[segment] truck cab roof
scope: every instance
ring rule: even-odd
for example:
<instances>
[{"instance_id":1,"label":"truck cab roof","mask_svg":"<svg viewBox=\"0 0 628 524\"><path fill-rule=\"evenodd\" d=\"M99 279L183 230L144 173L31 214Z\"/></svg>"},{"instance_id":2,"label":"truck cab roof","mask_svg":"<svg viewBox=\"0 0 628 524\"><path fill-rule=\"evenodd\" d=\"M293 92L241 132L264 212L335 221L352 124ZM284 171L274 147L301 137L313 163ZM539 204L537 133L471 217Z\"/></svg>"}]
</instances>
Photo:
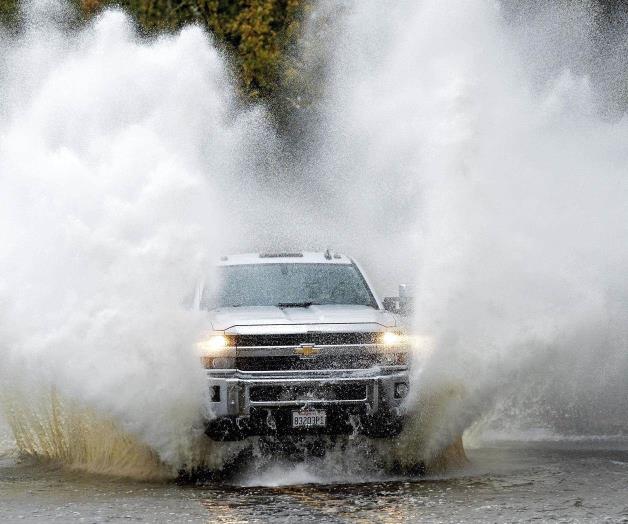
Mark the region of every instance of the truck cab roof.
<instances>
[{"instance_id":1,"label":"truck cab roof","mask_svg":"<svg viewBox=\"0 0 628 524\"><path fill-rule=\"evenodd\" d=\"M317 329L360 330L393 326L397 323L393 315L386 311L359 265L350 257L327 250L323 253L310 251L236 254L222 257L217 264L221 274L222 287L216 296L207 295L201 286L198 298L200 307L212 311L212 326L216 329L254 330ZM284 269L272 269L272 266L295 266L295 271L284 273Z\"/></svg>"},{"instance_id":2,"label":"truck cab roof","mask_svg":"<svg viewBox=\"0 0 628 524\"><path fill-rule=\"evenodd\" d=\"M324 252L286 252L248 253L231 255L222 257L218 263L219 267L220 266L284 263L315 264L353 264L353 260L347 256L327 250Z\"/></svg>"}]
</instances>

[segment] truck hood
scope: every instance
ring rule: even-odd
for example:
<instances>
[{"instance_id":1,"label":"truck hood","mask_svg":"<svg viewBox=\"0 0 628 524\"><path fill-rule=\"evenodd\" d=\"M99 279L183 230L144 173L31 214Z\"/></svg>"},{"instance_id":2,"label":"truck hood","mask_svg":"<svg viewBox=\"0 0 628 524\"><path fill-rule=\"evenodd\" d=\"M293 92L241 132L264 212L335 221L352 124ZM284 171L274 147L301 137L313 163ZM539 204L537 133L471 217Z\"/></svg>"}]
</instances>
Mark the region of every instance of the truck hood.
<instances>
[{"instance_id":1,"label":"truck hood","mask_svg":"<svg viewBox=\"0 0 628 524\"><path fill-rule=\"evenodd\" d=\"M281 308L273 306L243 307L232 307L215 309L209 313L213 329L221 331L229 330L235 333L257 333L261 330L267 333L268 329L278 332L301 331L298 327L304 328L340 331L365 330L371 328L377 329L376 323L380 328L396 326L396 320L394 315L384 310L378 310L368 306L354 305L313 305L308 307L293 307Z\"/></svg>"}]
</instances>

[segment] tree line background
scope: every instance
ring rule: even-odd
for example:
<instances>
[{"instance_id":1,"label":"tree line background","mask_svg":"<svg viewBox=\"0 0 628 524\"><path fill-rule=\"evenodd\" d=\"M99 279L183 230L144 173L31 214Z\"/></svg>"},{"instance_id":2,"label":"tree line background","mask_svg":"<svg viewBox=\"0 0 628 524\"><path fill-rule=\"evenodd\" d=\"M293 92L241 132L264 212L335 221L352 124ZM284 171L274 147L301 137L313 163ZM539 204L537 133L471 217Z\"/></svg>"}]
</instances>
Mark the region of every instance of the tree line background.
<instances>
[{"instance_id":1,"label":"tree line background","mask_svg":"<svg viewBox=\"0 0 628 524\"><path fill-rule=\"evenodd\" d=\"M309 7L309 0L69 0L75 5L78 23L88 20L107 7L116 6L122 8L133 16L141 33L150 36L164 31L172 32L187 24L194 23L199 24L209 30L230 57L235 68L243 97L250 100L262 99L270 105L276 115L289 106L293 98L290 94L297 88L294 84L298 81L299 71L295 54L287 52L294 47L301 30L302 21ZM0 0L0 24L10 28L20 27L19 0Z\"/></svg>"},{"instance_id":2,"label":"tree line background","mask_svg":"<svg viewBox=\"0 0 628 524\"><path fill-rule=\"evenodd\" d=\"M69 0L76 8L77 24L87 21L103 9L112 6L121 7L133 16L141 32L146 35L153 35L165 31L175 31L184 25L191 23L199 24L212 33L234 64L243 98L249 100L264 100L279 125L291 119L294 126L294 110L307 108L308 101L315 99L321 81L316 80L317 71L310 62L307 69L300 62L300 54L295 51L303 23L315 0ZM598 6L598 23L605 28L614 24L628 25L628 0L577 0L583 3L592 3ZM21 0L0 0L0 24L10 28L19 28L20 21L18 5ZM550 2L555 0L504 0L516 11L524 4Z\"/></svg>"}]
</instances>

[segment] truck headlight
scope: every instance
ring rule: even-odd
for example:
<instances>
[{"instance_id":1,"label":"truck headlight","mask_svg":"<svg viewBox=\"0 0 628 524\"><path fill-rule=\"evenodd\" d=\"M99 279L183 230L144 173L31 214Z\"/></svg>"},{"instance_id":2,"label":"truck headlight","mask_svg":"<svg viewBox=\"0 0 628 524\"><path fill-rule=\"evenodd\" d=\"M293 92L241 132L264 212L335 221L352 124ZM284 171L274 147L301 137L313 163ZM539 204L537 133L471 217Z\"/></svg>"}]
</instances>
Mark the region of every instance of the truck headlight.
<instances>
[{"instance_id":1,"label":"truck headlight","mask_svg":"<svg viewBox=\"0 0 628 524\"><path fill-rule=\"evenodd\" d=\"M200 341L197 345L202 354L207 356L219 354L220 353L231 345L229 338L223 334L212 334L204 340Z\"/></svg>"},{"instance_id":2,"label":"truck headlight","mask_svg":"<svg viewBox=\"0 0 628 524\"><path fill-rule=\"evenodd\" d=\"M213 331L206 338L197 343L197 347L200 353L201 361L203 365L206 369L230 369L235 367L235 341L233 336L226 335L222 332Z\"/></svg>"},{"instance_id":3,"label":"truck headlight","mask_svg":"<svg viewBox=\"0 0 628 524\"><path fill-rule=\"evenodd\" d=\"M387 332L382 333L380 337L380 343L386 346L396 346L403 345L406 341L406 337L402 334L390 331L385 331Z\"/></svg>"}]
</instances>

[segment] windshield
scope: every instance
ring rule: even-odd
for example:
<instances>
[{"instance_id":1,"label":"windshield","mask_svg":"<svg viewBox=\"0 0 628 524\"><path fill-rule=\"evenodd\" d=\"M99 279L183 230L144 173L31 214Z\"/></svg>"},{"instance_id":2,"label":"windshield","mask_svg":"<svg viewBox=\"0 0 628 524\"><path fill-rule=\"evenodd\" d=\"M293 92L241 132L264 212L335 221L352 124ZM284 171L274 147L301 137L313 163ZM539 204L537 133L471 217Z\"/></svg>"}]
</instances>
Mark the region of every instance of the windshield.
<instances>
[{"instance_id":1,"label":"windshield","mask_svg":"<svg viewBox=\"0 0 628 524\"><path fill-rule=\"evenodd\" d=\"M272 263L274 264L259 264L224 266L217 268L221 286L214 297L204 295L202 302L204 308L250 306L306 307L313 305L335 304L362 305L378 308L377 304L360 272L354 265L341 264Z\"/></svg>"}]
</instances>

